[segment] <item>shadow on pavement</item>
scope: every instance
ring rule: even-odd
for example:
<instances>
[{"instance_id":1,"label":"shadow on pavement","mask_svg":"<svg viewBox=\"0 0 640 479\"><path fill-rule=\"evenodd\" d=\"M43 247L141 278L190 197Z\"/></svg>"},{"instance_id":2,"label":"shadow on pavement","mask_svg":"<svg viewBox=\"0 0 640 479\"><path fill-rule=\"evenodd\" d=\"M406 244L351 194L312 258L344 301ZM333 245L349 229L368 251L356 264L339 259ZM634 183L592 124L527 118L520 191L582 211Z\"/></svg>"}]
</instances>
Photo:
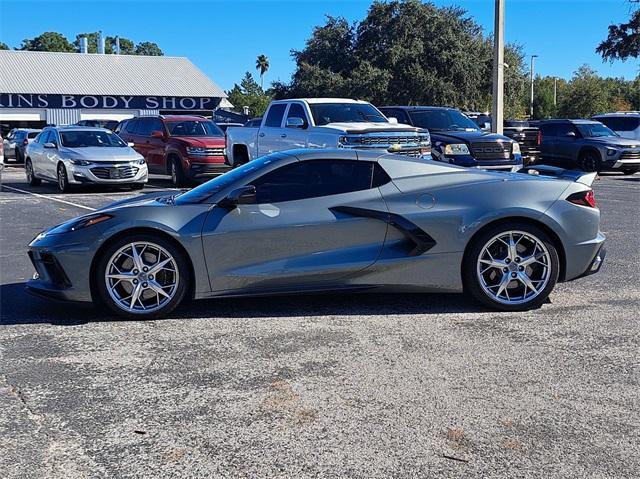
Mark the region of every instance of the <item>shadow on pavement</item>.
<instances>
[{"instance_id":1,"label":"shadow on pavement","mask_svg":"<svg viewBox=\"0 0 640 479\"><path fill-rule=\"evenodd\" d=\"M332 294L319 295L302 295L254 298L223 298L192 301L184 303L175 310L167 319L240 318L376 315L407 314L428 314L482 312L488 311L470 299L458 294L398 294L394 293L358 294ZM109 313L104 309L82 304L51 301L29 294L25 288L25 282L0 285L0 326L23 324L49 324L63 326L75 326L100 321L128 321Z\"/></svg>"}]
</instances>

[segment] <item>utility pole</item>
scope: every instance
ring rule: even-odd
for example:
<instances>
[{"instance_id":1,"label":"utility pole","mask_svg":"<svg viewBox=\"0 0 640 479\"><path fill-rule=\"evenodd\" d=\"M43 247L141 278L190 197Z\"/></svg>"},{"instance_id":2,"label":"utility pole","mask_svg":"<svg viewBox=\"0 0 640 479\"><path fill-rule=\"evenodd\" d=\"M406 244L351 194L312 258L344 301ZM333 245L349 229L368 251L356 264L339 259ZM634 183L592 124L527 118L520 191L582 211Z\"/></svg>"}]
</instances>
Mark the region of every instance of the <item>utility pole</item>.
<instances>
[{"instance_id":1,"label":"utility pole","mask_svg":"<svg viewBox=\"0 0 640 479\"><path fill-rule=\"evenodd\" d=\"M492 124L491 131L502 135L503 131L504 97L504 0L495 0L494 42L493 61L493 87Z\"/></svg>"},{"instance_id":2,"label":"utility pole","mask_svg":"<svg viewBox=\"0 0 640 479\"><path fill-rule=\"evenodd\" d=\"M530 118L533 119L534 111L534 79L535 59L539 55L531 55L530 64Z\"/></svg>"},{"instance_id":3,"label":"utility pole","mask_svg":"<svg viewBox=\"0 0 640 479\"><path fill-rule=\"evenodd\" d=\"M558 106L557 105L557 77L554 77L554 107Z\"/></svg>"}]
</instances>

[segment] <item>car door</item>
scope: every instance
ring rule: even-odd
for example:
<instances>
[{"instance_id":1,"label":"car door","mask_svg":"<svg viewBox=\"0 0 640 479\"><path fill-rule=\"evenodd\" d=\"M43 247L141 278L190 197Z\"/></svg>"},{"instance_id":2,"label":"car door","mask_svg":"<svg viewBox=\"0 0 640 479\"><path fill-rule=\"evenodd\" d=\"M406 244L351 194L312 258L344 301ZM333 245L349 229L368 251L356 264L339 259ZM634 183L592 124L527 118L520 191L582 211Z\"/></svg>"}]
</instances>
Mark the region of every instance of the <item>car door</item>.
<instances>
[{"instance_id":1,"label":"car door","mask_svg":"<svg viewBox=\"0 0 640 479\"><path fill-rule=\"evenodd\" d=\"M374 163L356 160L354 153L354 160L295 160L248 183L256 187L256 200L254 204L242 204L229 211L215 205L206 219L203 234L203 244L212 290L218 292L316 288L341 282L374 264L382 248L388 225L384 220L344 213L339 207L349 207L386 213L387 209L378 187L372 183Z\"/></svg>"},{"instance_id":2,"label":"car door","mask_svg":"<svg viewBox=\"0 0 640 479\"><path fill-rule=\"evenodd\" d=\"M557 128L554 147L554 156L562 163L566 165L572 162L577 157L577 153L579 149L579 142L580 134L572 123L567 122L557 124Z\"/></svg>"},{"instance_id":3,"label":"car door","mask_svg":"<svg viewBox=\"0 0 640 479\"><path fill-rule=\"evenodd\" d=\"M144 131L146 135L144 140L146 147L146 153L145 158L151 171L162 174L167 172L165 161L166 132L163 124L161 120L157 118L148 118L143 120L145 123ZM163 133L165 137L159 138L152 136L153 133L158 131Z\"/></svg>"},{"instance_id":4,"label":"car door","mask_svg":"<svg viewBox=\"0 0 640 479\"><path fill-rule=\"evenodd\" d=\"M284 150L300 148L306 148L308 145L308 136L309 119L302 103L298 102L293 102L289 104L286 116L283 133L281 134L280 149ZM302 125L298 126L290 126L290 123L297 121L289 119L295 119L295 117L303 121Z\"/></svg>"},{"instance_id":5,"label":"car door","mask_svg":"<svg viewBox=\"0 0 640 479\"><path fill-rule=\"evenodd\" d=\"M41 156L41 165L44 171L44 175L49 178L53 179L57 179L57 164L59 159L58 150L61 144L60 138L56 130L51 129L46 140L42 145ZM52 148L46 148L43 146L47 143L51 143L56 146Z\"/></svg>"},{"instance_id":6,"label":"car door","mask_svg":"<svg viewBox=\"0 0 640 479\"><path fill-rule=\"evenodd\" d=\"M32 145L30 145L28 153L31 161L33 170L36 175L40 177L46 176L46 171L43 165L43 144L48 141L50 130L44 130L36 139Z\"/></svg>"},{"instance_id":7,"label":"car door","mask_svg":"<svg viewBox=\"0 0 640 479\"><path fill-rule=\"evenodd\" d=\"M555 123L550 123L548 124L542 124L540 127L541 140L540 147L541 156L545 161L553 160L555 156L555 142L556 138L557 126Z\"/></svg>"},{"instance_id":8,"label":"car door","mask_svg":"<svg viewBox=\"0 0 640 479\"><path fill-rule=\"evenodd\" d=\"M257 156L261 156L286 149L282 141L286 136L283 126L284 120L284 115L287 108L287 103L272 103L268 110L263 123L259 130L257 143L258 145L257 152Z\"/></svg>"}]
</instances>

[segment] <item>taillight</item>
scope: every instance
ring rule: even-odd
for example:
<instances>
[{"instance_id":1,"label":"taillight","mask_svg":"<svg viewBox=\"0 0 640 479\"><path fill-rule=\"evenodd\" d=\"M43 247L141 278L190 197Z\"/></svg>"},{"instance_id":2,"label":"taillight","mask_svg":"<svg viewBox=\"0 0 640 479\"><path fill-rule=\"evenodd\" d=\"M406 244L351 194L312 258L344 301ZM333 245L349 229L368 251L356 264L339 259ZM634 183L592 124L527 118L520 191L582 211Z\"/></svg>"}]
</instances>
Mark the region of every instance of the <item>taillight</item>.
<instances>
[{"instance_id":1,"label":"taillight","mask_svg":"<svg viewBox=\"0 0 640 479\"><path fill-rule=\"evenodd\" d=\"M597 207L597 204L593 190L587 190L589 191L584 191L573 194L567 197L567 201L581 206L585 206L595 208Z\"/></svg>"},{"instance_id":2,"label":"taillight","mask_svg":"<svg viewBox=\"0 0 640 479\"><path fill-rule=\"evenodd\" d=\"M541 130L538 130L537 136L536 139L537 145L540 146L542 141L542 134Z\"/></svg>"},{"instance_id":3,"label":"taillight","mask_svg":"<svg viewBox=\"0 0 640 479\"><path fill-rule=\"evenodd\" d=\"M27 146L28 144L28 140L26 139L24 140L23 141L23 146Z\"/></svg>"}]
</instances>

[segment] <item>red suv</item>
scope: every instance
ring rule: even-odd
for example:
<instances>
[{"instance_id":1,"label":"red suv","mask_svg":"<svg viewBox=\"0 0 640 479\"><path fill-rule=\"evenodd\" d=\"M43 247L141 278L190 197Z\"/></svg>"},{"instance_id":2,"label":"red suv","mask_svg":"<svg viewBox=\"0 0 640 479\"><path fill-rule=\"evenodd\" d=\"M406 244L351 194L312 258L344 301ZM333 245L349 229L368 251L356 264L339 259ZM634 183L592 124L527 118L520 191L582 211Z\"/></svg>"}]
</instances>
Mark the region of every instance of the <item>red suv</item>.
<instances>
[{"instance_id":1,"label":"red suv","mask_svg":"<svg viewBox=\"0 0 640 479\"><path fill-rule=\"evenodd\" d=\"M171 174L172 182L175 186L182 186L191 180L197 180L220 175L231 168L225 164L225 134L211 121L201 116L166 115L138 117L121 122L115 130L124 141L133 143L133 148L145 158L150 173L163 174Z\"/></svg>"}]
</instances>

